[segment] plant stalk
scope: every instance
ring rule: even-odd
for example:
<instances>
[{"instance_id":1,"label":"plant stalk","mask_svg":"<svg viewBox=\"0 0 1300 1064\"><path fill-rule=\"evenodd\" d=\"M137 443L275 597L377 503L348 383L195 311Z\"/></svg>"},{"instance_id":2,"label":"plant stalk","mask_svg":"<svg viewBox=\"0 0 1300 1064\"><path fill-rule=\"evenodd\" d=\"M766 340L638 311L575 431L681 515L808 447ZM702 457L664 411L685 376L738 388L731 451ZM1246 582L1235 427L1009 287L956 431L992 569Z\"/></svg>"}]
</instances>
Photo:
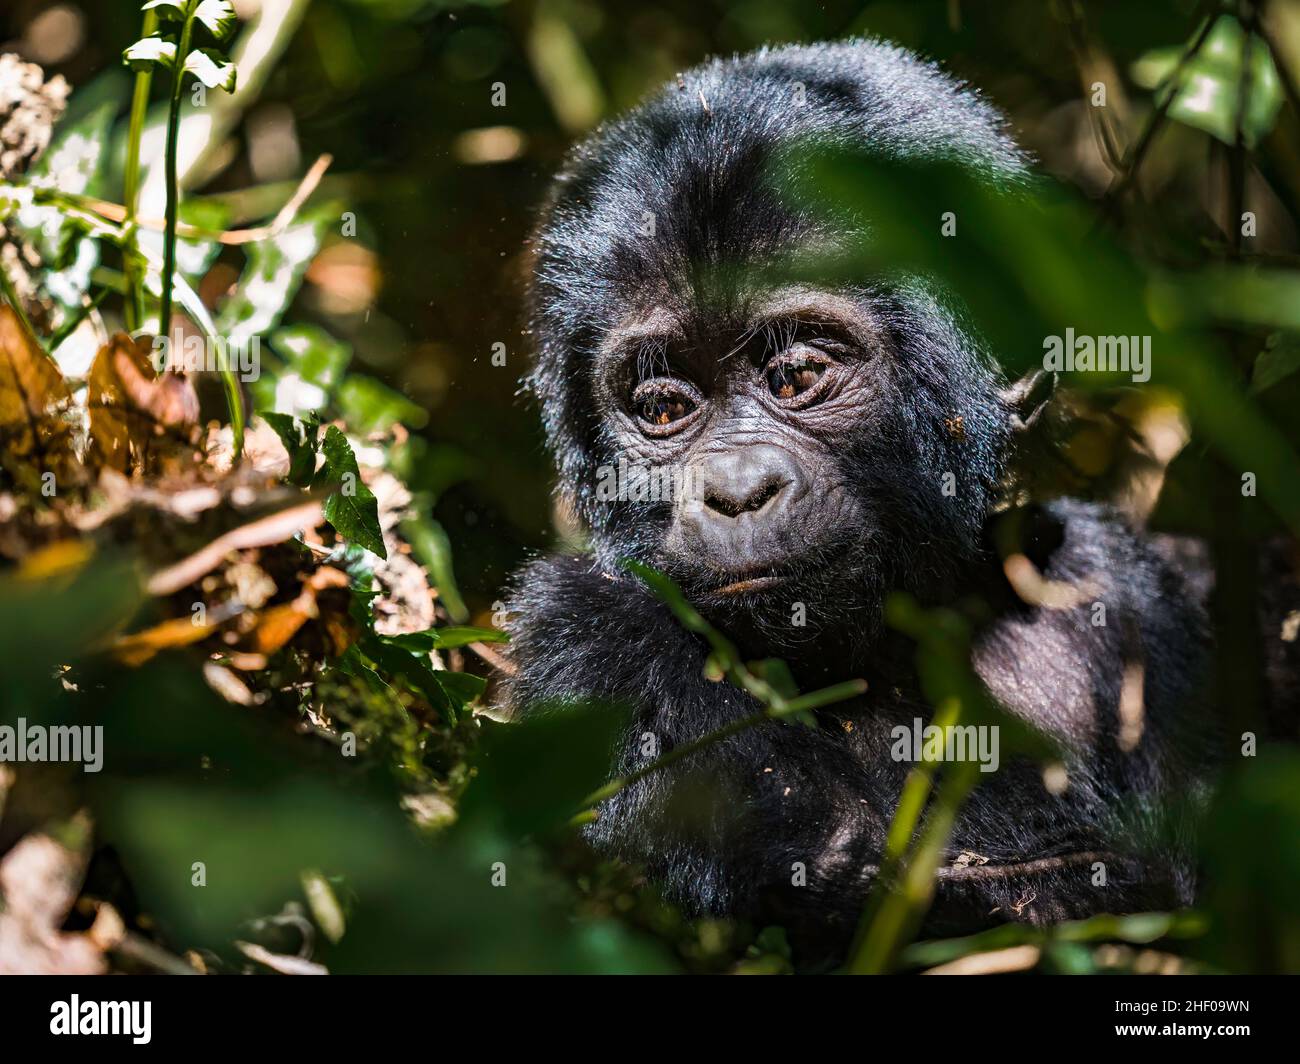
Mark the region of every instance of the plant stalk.
<instances>
[{"instance_id":1,"label":"plant stalk","mask_svg":"<svg viewBox=\"0 0 1300 1064\"><path fill-rule=\"evenodd\" d=\"M133 91L123 185L124 206L126 211L124 222L127 237L123 252L123 262L127 285L124 312L128 331L134 332L142 326L144 318L143 265L139 256L136 217L138 207L140 180L140 154L143 131L147 115L153 68L149 66L136 73ZM141 37L148 37L156 31L158 22L155 10L144 12Z\"/></svg>"},{"instance_id":2,"label":"plant stalk","mask_svg":"<svg viewBox=\"0 0 1300 1064\"><path fill-rule=\"evenodd\" d=\"M193 5L189 5L183 24L175 56L173 83L168 119L165 162L166 202L161 302L158 328L161 335L169 335L176 250L176 231L178 218L179 190L177 171L180 108L183 84L185 58L189 53L194 21Z\"/></svg>"}]
</instances>

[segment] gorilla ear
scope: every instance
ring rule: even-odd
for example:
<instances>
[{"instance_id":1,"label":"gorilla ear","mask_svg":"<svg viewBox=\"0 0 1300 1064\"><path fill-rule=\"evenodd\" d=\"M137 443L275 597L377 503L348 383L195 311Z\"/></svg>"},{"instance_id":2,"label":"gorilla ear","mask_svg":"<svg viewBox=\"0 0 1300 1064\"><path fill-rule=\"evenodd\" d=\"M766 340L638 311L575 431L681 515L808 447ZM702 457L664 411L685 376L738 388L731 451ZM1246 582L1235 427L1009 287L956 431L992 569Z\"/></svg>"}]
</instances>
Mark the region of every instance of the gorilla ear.
<instances>
[{"instance_id":1,"label":"gorilla ear","mask_svg":"<svg viewBox=\"0 0 1300 1064\"><path fill-rule=\"evenodd\" d=\"M1034 425L1052 397L1057 383L1057 373L1038 369L1027 373L1013 384L1001 390L1000 397L1010 411L1010 419L1013 430L1022 431Z\"/></svg>"}]
</instances>

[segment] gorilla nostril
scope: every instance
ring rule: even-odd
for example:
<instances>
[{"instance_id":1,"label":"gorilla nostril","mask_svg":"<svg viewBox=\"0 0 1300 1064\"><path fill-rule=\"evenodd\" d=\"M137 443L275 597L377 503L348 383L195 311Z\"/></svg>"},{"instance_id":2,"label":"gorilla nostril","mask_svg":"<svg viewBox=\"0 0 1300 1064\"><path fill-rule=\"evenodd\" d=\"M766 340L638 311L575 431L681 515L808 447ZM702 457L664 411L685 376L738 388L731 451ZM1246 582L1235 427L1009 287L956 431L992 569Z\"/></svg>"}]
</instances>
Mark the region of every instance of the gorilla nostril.
<instances>
[{"instance_id":1,"label":"gorilla nostril","mask_svg":"<svg viewBox=\"0 0 1300 1064\"><path fill-rule=\"evenodd\" d=\"M729 518L739 517L743 513L761 510L768 502L780 492L785 482L773 480L764 484L746 498L738 501L716 491L709 491L706 495L704 501L707 507Z\"/></svg>"}]
</instances>

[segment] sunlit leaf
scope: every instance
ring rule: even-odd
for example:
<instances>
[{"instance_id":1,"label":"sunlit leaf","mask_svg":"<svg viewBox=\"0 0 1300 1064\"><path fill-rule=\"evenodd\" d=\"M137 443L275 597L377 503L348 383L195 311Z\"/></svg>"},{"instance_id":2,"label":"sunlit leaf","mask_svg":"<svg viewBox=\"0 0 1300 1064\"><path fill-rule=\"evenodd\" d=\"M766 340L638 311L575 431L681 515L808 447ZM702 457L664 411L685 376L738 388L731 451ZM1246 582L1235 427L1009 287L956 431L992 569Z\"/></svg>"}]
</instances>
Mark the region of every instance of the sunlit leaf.
<instances>
[{"instance_id":1,"label":"sunlit leaf","mask_svg":"<svg viewBox=\"0 0 1300 1064\"><path fill-rule=\"evenodd\" d=\"M136 41L123 51L123 61L135 71L147 71L152 66L162 66L169 69L174 66L176 53L176 44L156 36L152 36Z\"/></svg>"},{"instance_id":2,"label":"sunlit leaf","mask_svg":"<svg viewBox=\"0 0 1300 1064\"><path fill-rule=\"evenodd\" d=\"M214 49L202 48L191 51L185 60L184 69L195 76L208 88L220 88L227 92L233 92L236 86L237 72L235 64L227 59Z\"/></svg>"},{"instance_id":3,"label":"sunlit leaf","mask_svg":"<svg viewBox=\"0 0 1300 1064\"><path fill-rule=\"evenodd\" d=\"M1243 130L1248 144L1254 144L1272 128L1281 103L1282 94L1278 76L1265 42L1253 34L1247 47L1238 18L1224 14L1214 26L1198 53L1184 66L1168 113L1173 119L1206 132L1229 144L1235 143L1237 114L1240 104L1243 68L1248 71L1248 97L1242 119ZM1153 91L1172 74L1185 50L1182 46L1151 50L1135 62L1132 71L1135 82ZM1243 45L1249 54L1243 65Z\"/></svg>"},{"instance_id":4,"label":"sunlit leaf","mask_svg":"<svg viewBox=\"0 0 1300 1064\"><path fill-rule=\"evenodd\" d=\"M161 19L171 21L182 21L187 17L190 0L149 0L140 7L142 11L155 10Z\"/></svg>"},{"instance_id":5,"label":"sunlit leaf","mask_svg":"<svg viewBox=\"0 0 1300 1064\"><path fill-rule=\"evenodd\" d=\"M225 40L237 25L237 16L228 0L201 0L195 12L195 19L200 22L219 40Z\"/></svg>"},{"instance_id":6,"label":"sunlit leaf","mask_svg":"<svg viewBox=\"0 0 1300 1064\"><path fill-rule=\"evenodd\" d=\"M359 433L386 430L399 421L413 428L422 428L429 418L424 408L373 378L359 375L353 375L345 379L339 389L338 402L341 414L353 430Z\"/></svg>"},{"instance_id":7,"label":"sunlit leaf","mask_svg":"<svg viewBox=\"0 0 1300 1064\"><path fill-rule=\"evenodd\" d=\"M247 262L240 279L217 316L218 332L235 341L269 333L277 324L298 290L304 272L318 250L325 226L337 215L331 209L314 211L272 237L245 246Z\"/></svg>"},{"instance_id":8,"label":"sunlit leaf","mask_svg":"<svg viewBox=\"0 0 1300 1064\"><path fill-rule=\"evenodd\" d=\"M345 538L382 557L387 557L379 522L377 499L362 480L356 458L346 437L336 426L331 425L326 432L322 446L326 462L320 473L320 479L342 486L326 500L324 511L325 518Z\"/></svg>"},{"instance_id":9,"label":"sunlit leaf","mask_svg":"<svg viewBox=\"0 0 1300 1064\"><path fill-rule=\"evenodd\" d=\"M261 416L274 430L289 454L290 464L287 478L291 483L305 487L310 483L315 471L317 459L317 440L318 428L314 425L307 425L290 415L276 412L264 412Z\"/></svg>"}]
</instances>

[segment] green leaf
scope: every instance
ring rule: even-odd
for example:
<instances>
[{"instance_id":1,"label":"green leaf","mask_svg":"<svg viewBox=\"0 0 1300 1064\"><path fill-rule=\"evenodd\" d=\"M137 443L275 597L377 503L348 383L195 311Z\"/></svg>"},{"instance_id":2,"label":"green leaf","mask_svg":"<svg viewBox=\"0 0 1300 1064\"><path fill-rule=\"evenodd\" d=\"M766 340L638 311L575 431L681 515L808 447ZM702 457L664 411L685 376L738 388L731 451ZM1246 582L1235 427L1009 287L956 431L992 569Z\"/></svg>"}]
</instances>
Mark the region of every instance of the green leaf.
<instances>
[{"instance_id":1,"label":"green leaf","mask_svg":"<svg viewBox=\"0 0 1300 1064\"><path fill-rule=\"evenodd\" d=\"M30 183L38 187L55 188L62 192L77 195L86 193L101 171L106 148L114 119L119 108L117 101L111 101L96 108L74 125L59 127L59 133L51 146L31 169L29 176Z\"/></svg>"},{"instance_id":2,"label":"green leaf","mask_svg":"<svg viewBox=\"0 0 1300 1064\"><path fill-rule=\"evenodd\" d=\"M1173 119L1206 132L1228 144L1235 144L1235 130L1242 78L1243 29L1235 16L1223 14L1196 55L1185 65L1175 89L1176 96L1168 112ZM1253 145L1271 130L1281 104L1282 93L1279 80L1266 43L1253 34L1246 49L1249 81L1246 107L1241 124L1248 144ZM1172 74L1185 51L1184 45L1150 50L1133 64L1132 73L1138 85L1154 90Z\"/></svg>"},{"instance_id":3,"label":"green leaf","mask_svg":"<svg viewBox=\"0 0 1300 1064\"><path fill-rule=\"evenodd\" d=\"M371 377L352 375L345 380L339 390L338 400L342 416L352 429L360 434L385 430L400 421L413 428L422 428L428 420L428 412L405 396Z\"/></svg>"},{"instance_id":4,"label":"green leaf","mask_svg":"<svg viewBox=\"0 0 1300 1064\"><path fill-rule=\"evenodd\" d=\"M432 668L426 655L414 654L390 640L368 635L362 640L361 647L362 652L393 678L401 680L427 699L432 706L445 716L449 723L456 723L458 709L464 705L465 699L453 698L444 685L438 681L438 673Z\"/></svg>"},{"instance_id":5,"label":"green leaf","mask_svg":"<svg viewBox=\"0 0 1300 1064\"><path fill-rule=\"evenodd\" d=\"M429 651L437 649L451 649L461 647L474 642L497 643L505 643L509 641L508 634L497 629L471 626L451 626L390 637L390 641L414 651L418 650Z\"/></svg>"},{"instance_id":6,"label":"green leaf","mask_svg":"<svg viewBox=\"0 0 1300 1064\"><path fill-rule=\"evenodd\" d=\"M229 93L233 92L236 86L237 72L235 64L227 59L214 49L208 48L202 48L191 51L185 60L184 70L194 75L208 88L220 88Z\"/></svg>"},{"instance_id":7,"label":"green leaf","mask_svg":"<svg viewBox=\"0 0 1300 1064\"><path fill-rule=\"evenodd\" d=\"M309 486L316 469L318 426L300 421L290 415L276 412L265 412L261 415L277 434L285 446L290 458L290 466L287 476L289 482L301 487Z\"/></svg>"},{"instance_id":8,"label":"green leaf","mask_svg":"<svg viewBox=\"0 0 1300 1064\"><path fill-rule=\"evenodd\" d=\"M1274 334L1269 340L1265 348L1255 360L1251 382L1251 392L1258 393L1264 391L1286 379L1300 370L1300 339L1292 334Z\"/></svg>"},{"instance_id":9,"label":"green leaf","mask_svg":"<svg viewBox=\"0 0 1300 1064\"><path fill-rule=\"evenodd\" d=\"M458 589L452 564L450 541L441 524L432 518L415 518L403 522L401 526L402 535L410 545L416 558L428 571L441 600L453 620L464 621L470 614Z\"/></svg>"},{"instance_id":10,"label":"green leaf","mask_svg":"<svg viewBox=\"0 0 1300 1064\"><path fill-rule=\"evenodd\" d=\"M345 435L335 426L331 425L326 432L323 447L326 462L318 478L334 483L340 483L342 487L327 498L324 508L324 516L340 535L383 558L387 557L378 516L377 499L361 479L358 463Z\"/></svg>"},{"instance_id":11,"label":"green leaf","mask_svg":"<svg viewBox=\"0 0 1300 1064\"><path fill-rule=\"evenodd\" d=\"M224 41L230 34L237 23L237 16L228 0L201 0L195 13L195 18L204 25L218 41Z\"/></svg>"},{"instance_id":12,"label":"green leaf","mask_svg":"<svg viewBox=\"0 0 1300 1064\"><path fill-rule=\"evenodd\" d=\"M245 245L247 264L229 299L222 305L218 317L219 332L233 342L269 333L277 324L298 290L303 274L318 250L325 227L338 215L333 205L326 205L287 227L271 238Z\"/></svg>"},{"instance_id":13,"label":"green leaf","mask_svg":"<svg viewBox=\"0 0 1300 1064\"><path fill-rule=\"evenodd\" d=\"M482 695L486 688L486 680L471 673L444 670L433 670L433 675L447 696L456 706L458 711L462 710L470 703Z\"/></svg>"},{"instance_id":14,"label":"green leaf","mask_svg":"<svg viewBox=\"0 0 1300 1064\"><path fill-rule=\"evenodd\" d=\"M171 69L175 64L176 44L156 36L151 36L136 41L123 51L123 62L135 71L147 71L151 66L156 65Z\"/></svg>"},{"instance_id":15,"label":"green leaf","mask_svg":"<svg viewBox=\"0 0 1300 1064\"><path fill-rule=\"evenodd\" d=\"M188 17L189 0L149 0L140 7L142 11L155 10L161 19L171 21L182 21Z\"/></svg>"},{"instance_id":16,"label":"green leaf","mask_svg":"<svg viewBox=\"0 0 1300 1064\"><path fill-rule=\"evenodd\" d=\"M351 349L317 326L303 324L286 327L273 332L270 346L287 363L281 371L271 374L264 374L254 385L255 402L260 409L273 409L299 416L323 410L329 404L351 358ZM357 432L364 431L350 421L349 425Z\"/></svg>"}]
</instances>

